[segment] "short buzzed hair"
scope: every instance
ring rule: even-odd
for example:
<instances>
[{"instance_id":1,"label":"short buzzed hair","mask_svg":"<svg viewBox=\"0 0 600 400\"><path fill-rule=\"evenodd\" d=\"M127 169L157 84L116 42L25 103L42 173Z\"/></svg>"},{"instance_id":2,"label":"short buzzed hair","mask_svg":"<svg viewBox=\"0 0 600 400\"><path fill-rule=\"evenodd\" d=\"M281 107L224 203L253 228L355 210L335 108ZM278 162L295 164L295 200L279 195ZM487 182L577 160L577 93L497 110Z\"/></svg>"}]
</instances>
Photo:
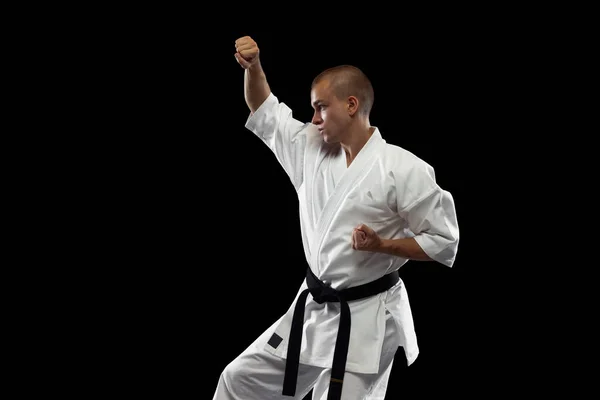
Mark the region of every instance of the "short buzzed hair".
<instances>
[{"instance_id":1,"label":"short buzzed hair","mask_svg":"<svg viewBox=\"0 0 600 400\"><path fill-rule=\"evenodd\" d=\"M339 65L325 70L315 77L311 85L311 89L321 81L326 80L330 82L334 95L341 100L345 100L349 96L354 96L358 98L360 107L359 112L365 116L369 116L371 110L374 102L374 91L371 83L367 76L357 67L350 65Z\"/></svg>"}]
</instances>

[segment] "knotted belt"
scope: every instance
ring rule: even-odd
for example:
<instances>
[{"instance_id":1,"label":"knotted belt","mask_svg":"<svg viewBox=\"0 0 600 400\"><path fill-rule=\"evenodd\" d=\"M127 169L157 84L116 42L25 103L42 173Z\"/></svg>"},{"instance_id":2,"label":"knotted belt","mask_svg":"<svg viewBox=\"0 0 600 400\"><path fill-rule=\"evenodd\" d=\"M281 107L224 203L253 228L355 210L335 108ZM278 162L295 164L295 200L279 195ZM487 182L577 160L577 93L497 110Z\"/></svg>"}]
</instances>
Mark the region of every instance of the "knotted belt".
<instances>
[{"instance_id":1,"label":"knotted belt","mask_svg":"<svg viewBox=\"0 0 600 400\"><path fill-rule=\"evenodd\" d=\"M348 302L372 296L387 290L395 285L399 280L399 272L395 271L369 283L337 291L318 279L311 270L307 267L306 280L308 288L301 292L295 306L289 339L282 395L295 396L304 319L304 312L306 300L309 293L318 304L326 302L341 302L341 311L332 366L328 400L339 400L341 396L350 336L351 324L351 316Z\"/></svg>"}]
</instances>

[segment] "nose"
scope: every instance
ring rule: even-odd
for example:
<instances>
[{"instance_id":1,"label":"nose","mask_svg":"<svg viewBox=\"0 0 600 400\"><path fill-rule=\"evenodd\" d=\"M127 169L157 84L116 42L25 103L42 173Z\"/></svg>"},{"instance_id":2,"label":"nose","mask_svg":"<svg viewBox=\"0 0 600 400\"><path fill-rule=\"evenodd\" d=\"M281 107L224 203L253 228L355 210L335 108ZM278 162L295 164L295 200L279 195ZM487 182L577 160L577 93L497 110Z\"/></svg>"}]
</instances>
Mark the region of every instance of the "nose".
<instances>
[{"instance_id":1,"label":"nose","mask_svg":"<svg viewBox=\"0 0 600 400\"><path fill-rule=\"evenodd\" d=\"M312 122L313 124L318 125L322 123L323 122L320 116L316 111L314 115L313 114Z\"/></svg>"}]
</instances>

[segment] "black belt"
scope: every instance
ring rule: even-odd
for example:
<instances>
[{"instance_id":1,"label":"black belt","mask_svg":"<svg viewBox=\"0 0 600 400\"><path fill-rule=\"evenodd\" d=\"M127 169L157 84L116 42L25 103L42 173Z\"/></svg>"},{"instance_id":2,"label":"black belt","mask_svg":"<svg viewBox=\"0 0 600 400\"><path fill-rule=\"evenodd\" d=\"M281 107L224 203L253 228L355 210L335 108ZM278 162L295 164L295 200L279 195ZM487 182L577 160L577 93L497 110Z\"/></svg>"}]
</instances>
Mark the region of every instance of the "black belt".
<instances>
[{"instance_id":1,"label":"black belt","mask_svg":"<svg viewBox=\"0 0 600 400\"><path fill-rule=\"evenodd\" d=\"M310 293L315 301L320 304L327 302L341 302L341 312L332 366L328 400L341 399L342 388L350 336L351 322L350 309L347 302L372 296L387 290L394 286L399 280L399 272L395 271L369 283L337 291L318 279L311 270L307 268L306 280L308 288L300 293L294 311L289 339L283 389L283 395L291 396L295 395L304 320L304 310L307 296Z\"/></svg>"}]
</instances>

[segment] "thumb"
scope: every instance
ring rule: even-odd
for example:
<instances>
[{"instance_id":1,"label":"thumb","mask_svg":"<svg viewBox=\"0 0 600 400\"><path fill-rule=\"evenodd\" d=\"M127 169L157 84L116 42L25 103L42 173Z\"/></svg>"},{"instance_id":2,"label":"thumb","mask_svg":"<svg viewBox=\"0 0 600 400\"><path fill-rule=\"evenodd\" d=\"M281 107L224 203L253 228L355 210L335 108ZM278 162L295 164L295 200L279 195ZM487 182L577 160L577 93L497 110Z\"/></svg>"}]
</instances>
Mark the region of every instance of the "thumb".
<instances>
[{"instance_id":1,"label":"thumb","mask_svg":"<svg viewBox=\"0 0 600 400\"><path fill-rule=\"evenodd\" d=\"M236 52L234 55L238 63L245 69L246 69L250 67L250 63L243 58L240 54Z\"/></svg>"}]
</instances>

